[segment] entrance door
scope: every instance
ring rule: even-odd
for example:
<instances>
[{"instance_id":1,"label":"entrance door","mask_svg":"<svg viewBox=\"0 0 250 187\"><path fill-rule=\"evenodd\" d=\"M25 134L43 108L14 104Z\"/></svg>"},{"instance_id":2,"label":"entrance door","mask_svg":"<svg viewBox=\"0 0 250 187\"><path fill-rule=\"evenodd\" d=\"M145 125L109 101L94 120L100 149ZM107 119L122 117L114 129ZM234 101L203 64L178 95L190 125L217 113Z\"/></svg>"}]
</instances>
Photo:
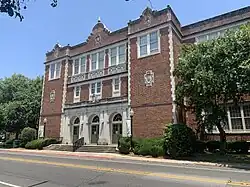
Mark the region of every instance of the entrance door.
<instances>
[{"instance_id":1,"label":"entrance door","mask_svg":"<svg viewBox=\"0 0 250 187\"><path fill-rule=\"evenodd\" d=\"M79 139L79 126L73 126L73 143L77 140Z\"/></svg>"},{"instance_id":2,"label":"entrance door","mask_svg":"<svg viewBox=\"0 0 250 187\"><path fill-rule=\"evenodd\" d=\"M96 143L97 144L99 137L99 125L92 125L91 128L91 143L94 144Z\"/></svg>"},{"instance_id":3,"label":"entrance door","mask_svg":"<svg viewBox=\"0 0 250 187\"><path fill-rule=\"evenodd\" d=\"M112 129L112 144L118 144L118 143L119 136L122 136L122 124L120 123L115 123L111 126L113 126Z\"/></svg>"}]
</instances>

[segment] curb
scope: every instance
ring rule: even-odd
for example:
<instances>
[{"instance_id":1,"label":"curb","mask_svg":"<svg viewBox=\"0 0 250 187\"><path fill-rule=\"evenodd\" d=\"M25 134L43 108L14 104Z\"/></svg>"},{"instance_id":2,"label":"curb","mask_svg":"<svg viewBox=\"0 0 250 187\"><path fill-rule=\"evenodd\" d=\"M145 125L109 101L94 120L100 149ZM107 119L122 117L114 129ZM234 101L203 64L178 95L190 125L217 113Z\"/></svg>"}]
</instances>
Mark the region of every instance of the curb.
<instances>
[{"instance_id":1,"label":"curb","mask_svg":"<svg viewBox=\"0 0 250 187\"><path fill-rule=\"evenodd\" d=\"M140 161L152 163L173 164L191 165L202 166L225 167L226 168L239 166L241 169L245 169L250 170L250 165L243 165L235 163L236 164L223 164L219 163L203 162L190 161L180 160L167 159L155 158L137 157L128 155L128 156L112 153L98 153L80 152L76 152L58 151L36 150L16 149L0 149L0 152L4 152L25 153L35 154L46 155L51 155L70 156L82 158L111 160L118 159L136 161Z\"/></svg>"}]
</instances>

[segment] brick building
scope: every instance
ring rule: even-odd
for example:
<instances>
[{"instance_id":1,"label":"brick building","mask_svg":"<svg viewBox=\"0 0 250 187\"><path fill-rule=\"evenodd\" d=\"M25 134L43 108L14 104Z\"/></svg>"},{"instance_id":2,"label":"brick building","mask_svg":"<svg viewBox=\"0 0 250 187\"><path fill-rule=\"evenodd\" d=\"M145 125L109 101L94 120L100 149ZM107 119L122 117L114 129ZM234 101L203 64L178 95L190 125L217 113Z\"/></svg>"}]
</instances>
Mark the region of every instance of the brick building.
<instances>
[{"instance_id":1,"label":"brick building","mask_svg":"<svg viewBox=\"0 0 250 187\"><path fill-rule=\"evenodd\" d=\"M220 36L228 29L237 27L250 19L250 7L241 9L185 26L181 25L170 6L162 10L156 12L147 7L138 19L128 22L127 26L111 33L99 19L85 42L72 46L61 46L57 43L53 50L47 53L46 57L39 133L39 137L63 137L63 143L71 143L83 136L87 144L116 144L119 135L129 136L131 132L131 116L133 112L133 135L139 137L150 137L163 135L164 126L169 123L178 121L178 112L175 103L175 79L173 72L178 60L180 46L184 43L192 43L205 41ZM247 138L250 128L250 105L246 103L240 107L228 106L228 124L227 133L233 137ZM188 122L192 126L192 116L185 114Z\"/></svg>"}]
</instances>

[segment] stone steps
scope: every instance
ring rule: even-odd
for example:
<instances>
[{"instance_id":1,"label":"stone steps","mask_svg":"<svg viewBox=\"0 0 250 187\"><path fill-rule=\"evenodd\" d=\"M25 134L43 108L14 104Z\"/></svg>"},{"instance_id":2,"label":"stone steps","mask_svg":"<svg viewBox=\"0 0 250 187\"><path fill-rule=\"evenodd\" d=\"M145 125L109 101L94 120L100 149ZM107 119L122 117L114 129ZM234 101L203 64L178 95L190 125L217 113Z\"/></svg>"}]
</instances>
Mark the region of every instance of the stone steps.
<instances>
[{"instance_id":1,"label":"stone steps","mask_svg":"<svg viewBox=\"0 0 250 187\"><path fill-rule=\"evenodd\" d=\"M53 144L51 145L50 145L46 147L42 148L45 150L49 150L62 151L73 151L73 146L72 145L64 144Z\"/></svg>"},{"instance_id":2,"label":"stone steps","mask_svg":"<svg viewBox=\"0 0 250 187\"><path fill-rule=\"evenodd\" d=\"M77 152L88 152L103 153L115 153L116 151L116 146L84 146L80 147L80 148L75 151Z\"/></svg>"}]
</instances>

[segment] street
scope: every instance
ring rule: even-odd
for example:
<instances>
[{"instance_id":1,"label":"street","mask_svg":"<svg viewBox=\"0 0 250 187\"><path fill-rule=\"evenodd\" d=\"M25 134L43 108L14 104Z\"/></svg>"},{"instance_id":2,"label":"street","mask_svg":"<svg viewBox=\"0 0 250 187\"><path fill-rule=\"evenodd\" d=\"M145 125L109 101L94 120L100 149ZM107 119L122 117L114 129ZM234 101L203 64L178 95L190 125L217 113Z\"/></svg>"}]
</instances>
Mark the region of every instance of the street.
<instances>
[{"instance_id":1,"label":"street","mask_svg":"<svg viewBox=\"0 0 250 187\"><path fill-rule=\"evenodd\" d=\"M249 180L250 172L249 170L242 170L231 168L202 167L173 164L148 163L139 161L128 161L116 159L109 160L87 159L73 157L57 156L23 153L12 153L5 151L0 151L0 186L3 187L154 187L181 187L185 185L185 187L205 187L209 186L213 187L238 186L250 186Z\"/></svg>"}]
</instances>

